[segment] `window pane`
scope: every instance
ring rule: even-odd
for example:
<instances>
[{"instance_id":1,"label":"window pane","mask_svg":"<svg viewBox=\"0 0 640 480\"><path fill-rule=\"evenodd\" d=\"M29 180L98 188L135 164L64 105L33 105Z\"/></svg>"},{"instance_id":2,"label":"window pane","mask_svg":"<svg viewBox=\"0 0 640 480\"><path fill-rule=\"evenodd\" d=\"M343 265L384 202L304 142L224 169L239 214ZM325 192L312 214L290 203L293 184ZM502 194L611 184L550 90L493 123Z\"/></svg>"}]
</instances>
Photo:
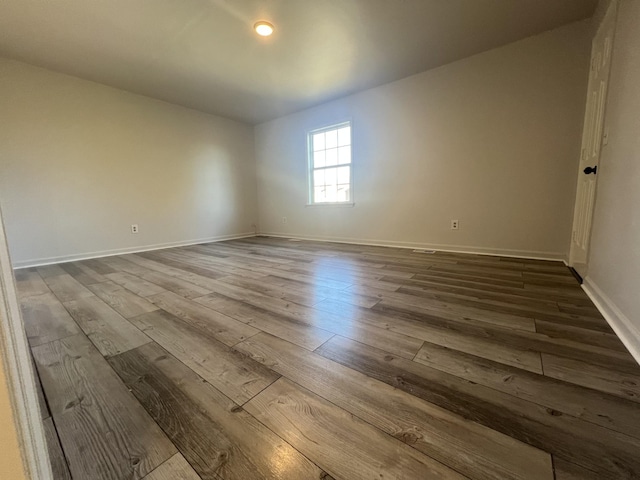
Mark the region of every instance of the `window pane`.
<instances>
[{"instance_id":1,"label":"window pane","mask_svg":"<svg viewBox=\"0 0 640 480\"><path fill-rule=\"evenodd\" d=\"M325 148L325 133L323 132L324 133L314 134L313 137L313 151L322 150Z\"/></svg>"},{"instance_id":2,"label":"window pane","mask_svg":"<svg viewBox=\"0 0 640 480\"><path fill-rule=\"evenodd\" d=\"M318 152L314 152L314 168L317 168L326 166L325 151L316 151Z\"/></svg>"},{"instance_id":3,"label":"window pane","mask_svg":"<svg viewBox=\"0 0 640 480\"><path fill-rule=\"evenodd\" d=\"M325 184L325 170L318 170L314 172L314 186L317 187L323 187Z\"/></svg>"},{"instance_id":4,"label":"window pane","mask_svg":"<svg viewBox=\"0 0 640 480\"><path fill-rule=\"evenodd\" d=\"M347 147L342 147L338 148L338 156L339 162L340 164L344 164L351 163L351 147L349 146L345 146Z\"/></svg>"},{"instance_id":5,"label":"window pane","mask_svg":"<svg viewBox=\"0 0 640 480\"><path fill-rule=\"evenodd\" d=\"M324 184L328 186L329 185L337 185L338 182L337 177L337 168L329 168L323 170L324 174Z\"/></svg>"},{"instance_id":6,"label":"window pane","mask_svg":"<svg viewBox=\"0 0 640 480\"><path fill-rule=\"evenodd\" d=\"M342 202L350 201L350 185L338 185L338 188L337 201Z\"/></svg>"},{"instance_id":7,"label":"window pane","mask_svg":"<svg viewBox=\"0 0 640 480\"><path fill-rule=\"evenodd\" d=\"M338 140L337 131L338 130L334 130L326 132L325 133L326 137L326 141L325 148L330 149L328 148L333 148L337 147Z\"/></svg>"},{"instance_id":8,"label":"window pane","mask_svg":"<svg viewBox=\"0 0 640 480\"><path fill-rule=\"evenodd\" d=\"M350 145L351 143L351 129L348 125L348 127L345 127L338 130L338 145L341 146Z\"/></svg>"},{"instance_id":9,"label":"window pane","mask_svg":"<svg viewBox=\"0 0 640 480\"><path fill-rule=\"evenodd\" d=\"M315 187L314 192L314 201L317 202L324 202L326 201L325 192L325 188L323 187Z\"/></svg>"},{"instance_id":10,"label":"window pane","mask_svg":"<svg viewBox=\"0 0 640 480\"><path fill-rule=\"evenodd\" d=\"M326 150L326 161L325 165L327 166L331 166L339 164L338 163L338 149L336 148L332 148L334 149Z\"/></svg>"},{"instance_id":11,"label":"window pane","mask_svg":"<svg viewBox=\"0 0 640 480\"><path fill-rule=\"evenodd\" d=\"M337 169L337 183L340 184L347 184L347 186L350 182L350 167L341 167Z\"/></svg>"},{"instance_id":12,"label":"window pane","mask_svg":"<svg viewBox=\"0 0 640 480\"><path fill-rule=\"evenodd\" d=\"M337 189L337 185L333 184L335 185L327 185L325 194L325 198L327 202L337 202L338 200Z\"/></svg>"}]
</instances>

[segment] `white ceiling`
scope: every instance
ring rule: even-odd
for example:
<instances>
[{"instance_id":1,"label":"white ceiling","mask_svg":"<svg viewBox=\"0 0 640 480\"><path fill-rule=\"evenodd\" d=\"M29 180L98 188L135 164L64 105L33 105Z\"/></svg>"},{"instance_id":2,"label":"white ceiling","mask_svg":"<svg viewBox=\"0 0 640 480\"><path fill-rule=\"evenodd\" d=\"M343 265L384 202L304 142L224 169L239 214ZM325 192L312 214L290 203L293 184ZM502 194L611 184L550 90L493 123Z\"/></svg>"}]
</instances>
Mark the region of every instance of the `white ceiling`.
<instances>
[{"instance_id":1,"label":"white ceiling","mask_svg":"<svg viewBox=\"0 0 640 480\"><path fill-rule=\"evenodd\" d=\"M448 63L592 15L598 0L0 0L0 55L200 110L250 123L257 123ZM258 20L271 21L277 29L272 37L262 38L253 33L252 26Z\"/></svg>"}]
</instances>

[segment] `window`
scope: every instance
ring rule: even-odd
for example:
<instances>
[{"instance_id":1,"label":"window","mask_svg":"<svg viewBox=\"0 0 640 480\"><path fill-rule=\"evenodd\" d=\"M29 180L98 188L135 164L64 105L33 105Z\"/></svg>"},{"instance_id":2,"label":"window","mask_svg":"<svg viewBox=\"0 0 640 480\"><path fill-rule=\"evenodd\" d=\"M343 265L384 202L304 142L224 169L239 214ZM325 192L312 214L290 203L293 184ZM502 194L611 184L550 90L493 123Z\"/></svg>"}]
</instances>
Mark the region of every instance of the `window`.
<instances>
[{"instance_id":1,"label":"window","mask_svg":"<svg viewBox=\"0 0 640 480\"><path fill-rule=\"evenodd\" d=\"M329 204L352 203L351 140L351 121L308 132L309 165L309 204Z\"/></svg>"}]
</instances>

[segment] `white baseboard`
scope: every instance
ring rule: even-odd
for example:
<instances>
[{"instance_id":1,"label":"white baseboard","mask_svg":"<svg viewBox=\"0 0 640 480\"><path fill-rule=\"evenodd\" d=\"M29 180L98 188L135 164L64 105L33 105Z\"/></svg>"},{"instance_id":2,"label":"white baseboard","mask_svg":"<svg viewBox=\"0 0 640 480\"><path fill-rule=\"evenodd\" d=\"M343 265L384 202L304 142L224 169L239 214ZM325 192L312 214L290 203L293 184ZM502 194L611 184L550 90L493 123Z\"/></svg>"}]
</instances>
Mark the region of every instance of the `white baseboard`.
<instances>
[{"instance_id":1,"label":"white baseboard","mask_svg":"<svg viewBox=\"0 0 640 480\"><path fill-rule=\"evenodd\" d=\"M532 259L556 261L564 261L566 257L565 253L553 252L499 249L480 247L408 242L400 242L384 240L359 239L342 237L314 236L268 232L261 232L256 236L266 236L282 238L292 238L305 240L375 246L415 249L427 249L446 252L462 253Z\"/></svg>"},{"instance_id":2,"label":"white baseboard","mask_svg":"<svg viewBox=\"0 0 640 480\"><path fill-rule=\"evenodd\" d=\"M584 280L582 287L617 335L634 358L640 365L640 328L633 323L598 286L587 276Z\"/></svg>"},{"instance_id":3,"label":"white baseboard","mask_svg":"<svg viewBox=\"0 0 640 480\"><path fill-rule=\"evenodd\" d=\"M253 232L249 233L244 233L218 236L192 240L149 245L99 251L89 252L78 254L44 258L15 262L13 265L15 270L23 268L61 263L72 261L84 260L132 253L137 253L174 247L185 246L229 240L243 238L253 237L257 235Z\"/></svg>"}]
</instances>

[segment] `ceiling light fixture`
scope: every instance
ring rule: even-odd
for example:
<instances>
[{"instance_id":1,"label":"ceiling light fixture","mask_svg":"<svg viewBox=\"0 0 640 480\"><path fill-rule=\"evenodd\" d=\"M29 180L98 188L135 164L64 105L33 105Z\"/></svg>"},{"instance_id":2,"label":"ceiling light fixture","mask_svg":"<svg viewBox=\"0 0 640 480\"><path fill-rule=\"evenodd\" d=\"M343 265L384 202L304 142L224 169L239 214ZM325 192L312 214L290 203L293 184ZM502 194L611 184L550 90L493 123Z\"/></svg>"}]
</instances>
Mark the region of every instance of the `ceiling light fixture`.
<instances>
[{"instance_id":1,"label":"ceiling light fixture","mask_svg":"<svg viewBox=\"0 0 640 480\"><path fill-rule=\"evenodd\" d=\"M260 21L256 23L255 22L254 29L259 35L264 36L269 36L273 33L274 29L273 25L272 24L265 21Z\"/></svg>"}]
</instances>

